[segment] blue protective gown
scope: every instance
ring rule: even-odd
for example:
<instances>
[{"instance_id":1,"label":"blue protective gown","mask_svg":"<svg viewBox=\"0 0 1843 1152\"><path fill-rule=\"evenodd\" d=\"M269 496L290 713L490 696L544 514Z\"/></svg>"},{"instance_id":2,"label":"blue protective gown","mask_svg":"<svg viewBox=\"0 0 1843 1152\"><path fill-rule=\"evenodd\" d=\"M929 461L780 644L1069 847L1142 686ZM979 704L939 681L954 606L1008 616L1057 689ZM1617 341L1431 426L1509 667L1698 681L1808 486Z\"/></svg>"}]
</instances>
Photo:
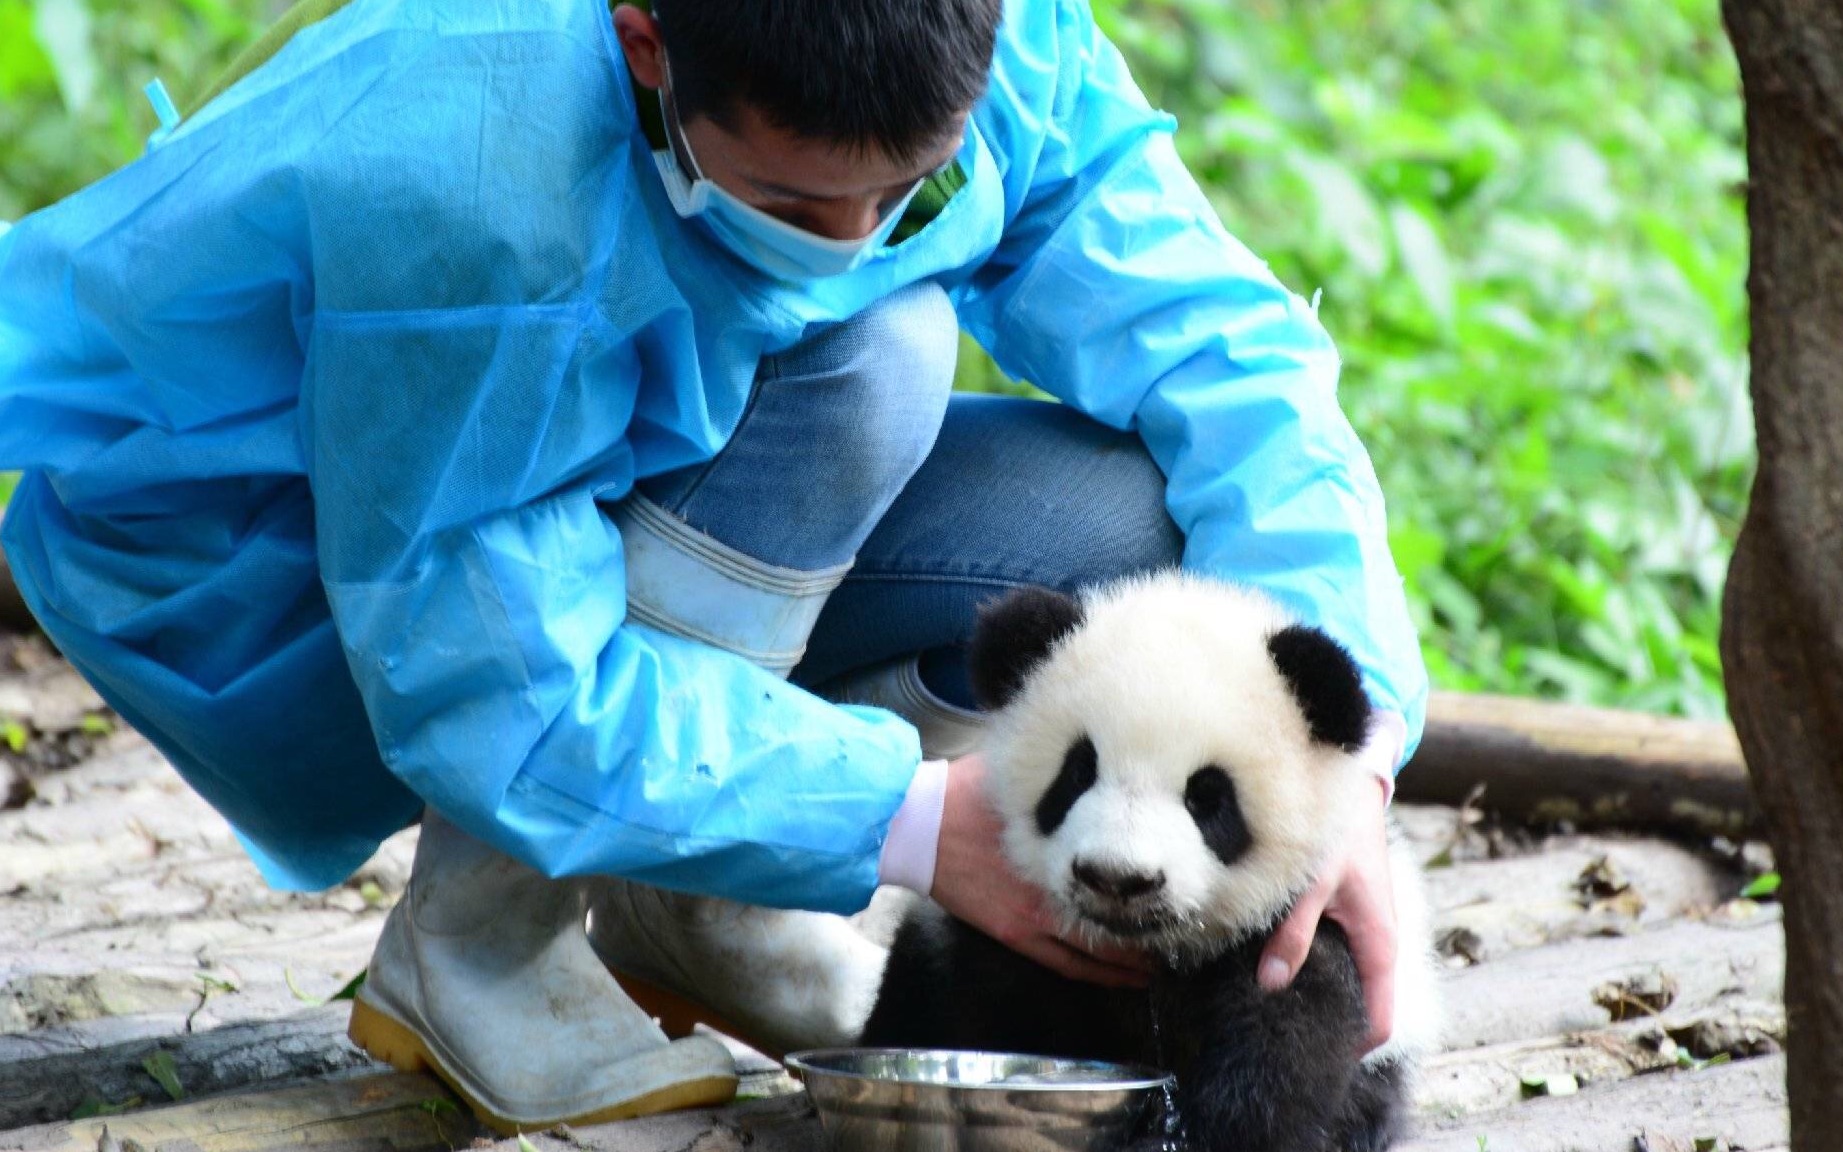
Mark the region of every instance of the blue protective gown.
<instances>
[{"instance_id":1,"label":"blue protective gown","mask_svg":"<svg viewBox=\"0 0 1843 1152\"><path fill-rule=\"evenodd\" d=\"M1226 232L1173 151L1171 119L1149 108L1081 0L1013 0L1007 6L987 95L972 116L959 160L971 180L924 229L846 276L798 287L760 278L671 211L638 124L630 81L602 0L358 0L303 32L138 161L0 235L0 468L27 469L4 529L20 590L66 654L232 823L272 884L309 890L338 882L430 801L474 834L552 874L599 872L773 905L849 911L868 901L885 832L920 758L914 729L888 712L832 706L728 653L624 621L623 543L603 510L643 477L713 458L739 420L759 359L915 280L936 279L997 363L1110 426L1137 429L1169 478L1168 507L1186 537L1185 565L1261 585L1354 650L1374 699L1419 735L1426 688L1370 465L1335 403L1336 356L1314 313Z\"/></svg>"}]
</instances>

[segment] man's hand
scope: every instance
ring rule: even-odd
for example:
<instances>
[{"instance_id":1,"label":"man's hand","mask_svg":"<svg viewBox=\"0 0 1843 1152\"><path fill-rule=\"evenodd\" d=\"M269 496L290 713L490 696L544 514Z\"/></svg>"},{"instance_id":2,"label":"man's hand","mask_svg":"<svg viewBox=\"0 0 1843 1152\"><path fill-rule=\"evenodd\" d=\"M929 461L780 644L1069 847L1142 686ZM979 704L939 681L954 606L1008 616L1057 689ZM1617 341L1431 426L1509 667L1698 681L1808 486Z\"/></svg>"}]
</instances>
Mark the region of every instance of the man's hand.
<instances>
[{"instance_id":1,"label":"man's hand","mask_svg":"<svg viewBox=\"0 0 1843 1152\"><path fill-rule=\"evenodd\" d=\"M1088 947L1063 937L1045 894L1016 875L1003 854L1000 839L1003 824L989 806L984 790L985 763L977 753L950 763L931 896L948 912L1023 955L1067 977L1115 987L1146 985L1151 964L1143 955L1121 947Z\"/></svg>"},{"instance_id":2,"label":"man's hand","mask_svg":"<svg viewBox=\"0 0 1843 1152\"><path fill-rule=\"evenodd\" d=\"M1382 787L1379 780L1371 803L1360 817L1348 849L1332 860L1324 875L1301 899L1275 932L1262 955L1258 976L1261 987L1272 993L1288 986L1304 962L1322 916L1340 923L1347 935L1364 992L1370 1028L1364 1043L1365 1053L1387 1042L1393 1028L1394 981L1397 941Z\"/></svg>"}]
</instances>

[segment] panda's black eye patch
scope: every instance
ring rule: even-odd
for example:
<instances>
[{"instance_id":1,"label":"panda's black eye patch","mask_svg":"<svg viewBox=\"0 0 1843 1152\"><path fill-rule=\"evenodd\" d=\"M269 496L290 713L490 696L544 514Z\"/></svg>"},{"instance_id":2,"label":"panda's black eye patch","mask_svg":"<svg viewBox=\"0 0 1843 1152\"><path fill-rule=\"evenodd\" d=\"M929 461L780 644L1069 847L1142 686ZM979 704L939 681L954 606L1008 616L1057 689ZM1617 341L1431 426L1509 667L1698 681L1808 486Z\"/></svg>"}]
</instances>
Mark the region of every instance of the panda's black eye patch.
<instances>
[{"instance_id":1,"label":"panda's black eye patch","mask_svg":"<svg viewBox=\"0 0 1843 1152\"><path fill-rule=\"evenodd\" d=\"M1083 737L1069 749L1057 777L1040 798L1035 810L1036 825L1043 836L1051 835L1060 825L1079 798L1095 783L1097 776L1097 753L1090 739Z\"/></svg>"},{"instance_id":2,"label":"panda's black eye patch","mask_svg":"<svg viewBox=\"0 0 1843 1152\"><path fill-rule=\"evenodd\" d=\"M1231 864L1248 850L1253 842L1237 799L1234 783L1223 769L1210 765L1195 771L1187 781L1184 796L1185 805L1199 829L1207 846L1225 864Z\"/></svg>"}]
</instances>

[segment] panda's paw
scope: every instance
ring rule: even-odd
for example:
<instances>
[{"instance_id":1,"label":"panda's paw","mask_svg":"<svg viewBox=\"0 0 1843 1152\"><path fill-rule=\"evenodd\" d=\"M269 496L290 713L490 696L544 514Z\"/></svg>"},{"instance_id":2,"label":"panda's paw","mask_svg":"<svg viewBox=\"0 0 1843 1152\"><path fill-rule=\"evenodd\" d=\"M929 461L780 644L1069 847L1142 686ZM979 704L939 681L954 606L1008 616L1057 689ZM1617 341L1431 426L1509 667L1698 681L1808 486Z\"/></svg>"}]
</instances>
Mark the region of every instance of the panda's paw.
<instances>
[{"instance_id":1,"label":"panda's paw","mask_svg":"<svg viewBox=\"0 0 1843 1152\"><path fill-rule=\"evenodd\" d=\"M1338 1152L1386 1152L1400 1134L1405 1113L1407 1074L1401 1063L1364 1064L1352 1083L1340 1121L1334 1146Z\"/></svg>"}]
</instances>

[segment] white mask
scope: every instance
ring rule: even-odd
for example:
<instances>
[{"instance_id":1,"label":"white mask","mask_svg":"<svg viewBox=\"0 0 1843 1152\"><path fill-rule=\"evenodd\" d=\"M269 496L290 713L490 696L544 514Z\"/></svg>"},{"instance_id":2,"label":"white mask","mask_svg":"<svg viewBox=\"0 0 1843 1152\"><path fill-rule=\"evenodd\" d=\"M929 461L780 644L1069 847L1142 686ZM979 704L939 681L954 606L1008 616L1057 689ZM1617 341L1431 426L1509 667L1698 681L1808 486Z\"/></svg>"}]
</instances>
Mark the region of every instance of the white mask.
<instances>
[{"instance_id":1,"label":"white mask","mask_svg":"<svg viewBox=\"0 0 1843 1152\"><path fill-rule=\"evenodd\" d=\"M672 146L652 153L669 200L681 219L699 218L719 242L740 258L771 277L794 281L835 276L859 267L882 247L925 180L920 178L910 190L881 214L877 228L861 239L839 240L821 236L775 217L747 203L703 175L662 88L659 98L668 140L675 138L692 172L686 172Z\"/></svg>"}]
</instances>

